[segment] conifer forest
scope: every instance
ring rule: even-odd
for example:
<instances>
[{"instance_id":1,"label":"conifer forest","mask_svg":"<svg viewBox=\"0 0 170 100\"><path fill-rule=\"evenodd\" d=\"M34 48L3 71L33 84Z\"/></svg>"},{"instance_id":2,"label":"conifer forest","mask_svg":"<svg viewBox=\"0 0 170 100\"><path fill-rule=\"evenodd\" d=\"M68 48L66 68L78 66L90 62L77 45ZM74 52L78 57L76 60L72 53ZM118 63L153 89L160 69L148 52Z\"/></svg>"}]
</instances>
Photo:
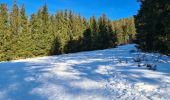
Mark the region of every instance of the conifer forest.
<instances>
[{"instance_id":1,"label":"conifer forest","mask_svg":"<svg viewBox=\"0 0 170 100\"><path fill-rule=\"evenodd\" d=\"M10 60L27 58L39 56L44 56L75 52L84 51L103 49L115 47L118 44L126 44L134 40L136 31L135 32L134 18L132 17L114 21L108 19L104 13L98 20L94 15L89 19L85 18L79 14L74 14L73 10L67 11L69 10L58 11L54 14L49 14L47 5L46 4L41 8L37 12L37 13L30 16L26 16L26 10L23 4L20 9L15 1L10 11L7 10L7 4L0 4L0 45L1 43L0 50L0 60Z\"/></svg>"},{"instance_id":2,"label":"conifer forest","mask_svg":"<svg viewBox=\"0 0 170 100\"><path fill-rule=\"evenodd\" d=\"M80 14L76 14L71 10L57 10L56 13L49 14L48 7L45 3L36 13L31 14L31 16L26 15L26 11L24 4L19 8L15 0L12 7L9 11L7 8L8 4L1 4L0 7L0 59L1 61L27 58L39 56L44 56L60 54L77 52L103 49L115 47L118 45L123 44L133 43L134 42L138 44L140 49L147 52L153 51L154 52L160 52L166 54L170 54L170 4L169 0L159 1L161 0L139 0L141 7L137 15L131 17L118 20L112 20L108 19L106 14L103 14L99 19L93 16L89 19L84 17Z\"/></svg>"}]
</instances>

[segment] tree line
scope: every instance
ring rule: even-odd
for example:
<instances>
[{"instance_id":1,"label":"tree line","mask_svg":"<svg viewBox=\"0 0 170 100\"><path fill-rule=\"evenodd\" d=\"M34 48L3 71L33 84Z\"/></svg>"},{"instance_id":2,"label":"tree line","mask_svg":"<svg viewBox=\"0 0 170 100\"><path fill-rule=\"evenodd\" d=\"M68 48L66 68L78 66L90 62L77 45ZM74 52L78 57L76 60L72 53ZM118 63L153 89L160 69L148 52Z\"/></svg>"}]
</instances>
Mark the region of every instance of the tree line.
<instances>
[{"instance_id":1,"label":"tree line","mask_svg":"<svg viewBox=\"0 0 170 100\"><path fill-rule=\"evenodd\" d=\"M135 37L135 30L134 19L133 17L114 21L108 19L104 13L98 20L94 15L89 19L84 18L79 14L74 14L73 10L68 11L68 10L57 11L56 14L49 14L47 5L46 4L41 8L39 9L37 13L33 14L29 17L26 14L24 5L22 5L20 9L15 1L10 11L8 11L6 4L1 4L0 7L0 61L17 59L34 57L39 56L53 55L67 53L75 52L92 50L96 50L110 48L114 47L119 44L123 44L131 42Z\"/></svg>"},{"instance_id":2,"label":"tree line","mask_svg":"<svg viewBox=\"0 0 170 100\"><path fill-rule=\"evenodd\" d=\"M117 39L117 44L124 44L133 43L134 41L135 39L136 41L136 30L135 26L134 17L128 17L130 18L119 19L121 20L116 20L111 23L113 23L112 27L113 25L113 30L116 35L117 33L117 37L118 41Z\"/></svg>"},{"instance_id":3,"label":"tree line","mask_svg":"<svg viewBox=\"0 0 170 100\"><path fill-rule=\"evenodd\" d=\"M139 0L141 7L138 13L135 17L135 22L137 33L137 37L136 35L137 41L135 41L139 44L139 48L140 48L145 51L154 52L159 52L170 55L170 1L168 0Z\"/></svg>"}]
</instances>

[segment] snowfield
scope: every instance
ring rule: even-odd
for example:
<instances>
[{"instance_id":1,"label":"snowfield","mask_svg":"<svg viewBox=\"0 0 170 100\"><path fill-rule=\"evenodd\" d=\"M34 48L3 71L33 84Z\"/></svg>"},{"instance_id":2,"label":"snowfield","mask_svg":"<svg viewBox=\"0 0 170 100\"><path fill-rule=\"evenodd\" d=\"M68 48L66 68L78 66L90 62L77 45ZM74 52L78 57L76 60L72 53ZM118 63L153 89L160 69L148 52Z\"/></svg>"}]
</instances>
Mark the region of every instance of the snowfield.
<instances>
[{"instance_id":1,"label":"snowfield","mask_svg":"<svg viewBox=\"0 0 170 100\"><path fill-rule=\"evenodd\" d=\"M159 54L147 53L140 53L141 55L145 55L146 61L145 63L152 63L157 65L157 70L149 70L145 67L138 67L138 64L133 60L139 53L134 51L136 51L135 44L129 44L131 45L120 46L116 48L110 49L87 52L83 52L71 54L66 54L57 56L43 57L23 60L19 60L8 62L0 62L0 100L166 100L170 99L170 57L164 56L160 56ZM156 62L152 60L158 58Z\"/></svg>"}]
</instances>

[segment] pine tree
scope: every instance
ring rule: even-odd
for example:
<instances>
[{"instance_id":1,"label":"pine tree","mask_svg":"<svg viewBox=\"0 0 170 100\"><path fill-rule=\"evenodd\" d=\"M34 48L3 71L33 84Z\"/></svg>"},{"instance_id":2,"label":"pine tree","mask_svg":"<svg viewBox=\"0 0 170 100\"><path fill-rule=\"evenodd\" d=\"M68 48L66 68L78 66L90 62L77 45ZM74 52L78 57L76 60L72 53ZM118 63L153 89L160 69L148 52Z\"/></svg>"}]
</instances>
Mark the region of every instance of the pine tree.
<instances>
[{"instance_id":1,"label":"pine tree","mask_svg":"<svg viewBox=\"0 0 170 100\"><path fill-rule=\"evenodd\" d=\"M141 1L141 8L138 13L135 17L135 20L137 32L137 42L142 50L147 51L151 51L160 52L168 54L170 53L169 44L169 33L170 13L169 15L170 10L169 8L170 2L167 0L162 1L156 0L144 0L146 1L139 0L140 3Z\"/></svg>"},{"instance_id":2,"label":"pine tree","mask_svg":"<svg viewBox=\"0 0 170 100\"><path fill-rule=\"evenodd\" d=\"M9 25L8 15L7 6L6 4L1 4L0 7L0 58L3 58L1 59L0 60L0 61L3 60L8 60L8 56L9 58L8 54L8 50L10 50L10 44L9 46L10 42Z\"/></svg>"},{"instance_id":3,"label":"pine tree","mask_svg":"<svg viewBox=\"0 0 170 100\"><path fill-rule=\"evenodd\" d=\"M51 41L50 36L51 34L49 30L50 21L49 20L48 8L46 4L43 6L42 13L42 33L43 31L42 35L43 33L42 37L42 41L41 41L43 45L42 46L41 48L43 52L43 55L48 55L48 53L50 50L51 44L50 43Z\"/></svg>"},{"instance_id":4,"label":"pine tree","mask_svg":"<svg viewBox=\"0 0 170 100\"><path fill-rule=\"evenodd\" d=\"M113 30L112 24L110 20L108 20L107 25L107 31L106 35L107 33L106 38L107 41L106 46L107 44L106 48L110 48L113 47L111 48L116 47L117 43L116 45L117 39L116 34Z\"/></svg>"},{"instance_id":5,"label":"pine tree","mask_svg":"<svg viewBox=\"0 0 170 100\"><path fill-rule=\"evenodd\" d=\"M67 48L65 48L66 46L66 44L69 39L69 37L67 33L68 33L68 23L69 23L68 19L67 10L64 11L66 12L59 12L58 17L56 14L57 18L57 29L56 27L57 31L57 36L56 37L57 41L56 45L57 43L60 44L57 50L58 50L58 54L64 53L65 52Z\"/></svg>"},{"instance_id":6,"label":"pine tree","mask_svg":"<svg viewBox=\"0 0 170 100\"><path fill-rule=\"evenodd\" d=\"M90 26L92 33L91 34L93 35L91 35L93 39L92 40L92 48L90 49L94 50L98 48L98 40L99 42L98 35L98 24L95 16L94 16L90 18Z\"/></svg>"},{"instance_id":7,"label":"pine tree","mask_svg":"<svg viewBox=\"0 0 170 100\"><path fill-rule=\"evenodd\" d=\"M18 46L20 47L19 53L20 53L19 57L21 58L25 58L30 57L32 56L31 49L30 49L32 45L31 44L31 37L29 29L28 17L26 15L24 4L23 4L20 11L20 33Z\"/></svg>"},{"instance_id":8,"label":"pine tree","mask_svg":"<svg viewBox=\"0 0 170 100\"><path fill-rule=\"evenodd\" d=\"M42 29L42 21L41 16L42 18L42 12L41 14L42 10L43 9L39 9L37 15L33 14L32 13L30 21L31 35L31 41L32 39L31 43L32 45L30 49L31 49L33 55L36 56L44 55L44 50L42 48L43 44L44 45L42 41L43 41L44 38L41 37L43 37L42 34L43 36L42 32L43 34Z\"/></svg>"},{"instance_id":9,"label":"pine tree","mask_svg":"<svg viewBox=\"0 0 170 100\"><path fill-rule=\"evenodd\" d=\"M83 36L83 50L87 51L88 50L92 50L92 43L93 37L92 36L92 32L90 28L88 28L84 31Z\"/></svg>"},{"instance_id":10,"label":"pine tree","mask_svg":"<svg viewBox=\"0 0 170 100\"><path fill-rule=\"evenodd\" d=\"M74 34L73 35L74 31L74 15L72 10L70 10L69 15L69 25L68 26L69 30L68 34L70 38L70 40L73 40Z\"/></svg>"},{"instance_id":11,"label":"pine tree","mask_svg":"<svg viewBox=\"0 0 170 100\"><path fill-rule=\"evenodd\" d=\"M20 47L18 45L20 33L19 30L20 26L20 22L19 9L17 4L15 0L14 3L12 7L12 11L10 15L10 30L11 36L10 34L11 38L10 36L11 41L10 46L11 46L11 50L9 52L10 57L16 59L17 59L17 55L18 57Z\"/></svg>"},{"instance_id":12,"label":"pine tree","mask_svg":"<svg viewBox=\"0 0 170 100\"><path fill-rule=\"evenodd\" d=\"M105 36L106 36L107 28L107 19L105 14L103 14L99 19L99 23L98 21L99 27L98 40L99 40L98 43L99 44L98 49L102 49L107 48L106 45L107 45L106 42L108 41Z\"/></svg>"},{"instance_id":13,"label":"pine tree","mask_svg":"<svg viewBox=\"0 0 170 100\"><path fill-rule=\"evenodd\" d=\"M74 26L76 26L74 13L72 12L74 11L70 10L69 15L69 22L68 26L69 32L68 30L69 40L66 46L67 47L67 51L65 52L75 52L76 50L75 42L76 44L75 39L76 41L76 27Z\"/></svg>"}]
</instances>

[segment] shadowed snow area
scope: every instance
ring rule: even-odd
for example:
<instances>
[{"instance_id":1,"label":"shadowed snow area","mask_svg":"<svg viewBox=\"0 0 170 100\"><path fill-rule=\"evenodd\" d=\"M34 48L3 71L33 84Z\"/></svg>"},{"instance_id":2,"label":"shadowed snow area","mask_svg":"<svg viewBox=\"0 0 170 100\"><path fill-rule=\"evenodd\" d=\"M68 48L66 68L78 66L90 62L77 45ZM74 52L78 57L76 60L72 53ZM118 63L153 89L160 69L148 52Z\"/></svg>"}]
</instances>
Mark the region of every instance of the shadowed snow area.
<instances>
[{"instance_id":1,"label":"shadowed snow area","mask_svg":"<svg viewBox=\"0 0 170 100\"><path fill-rule=\"evenodd\" d=\"M75 53L56 56L45 57L22 60L18 60L9 62L0 62L0 100L91 100L126 100L151 100L149 99L156 100L160 99L163 100L168 100L170 97L170 58L166 56L161 56L160 61L156 63L157 67L157 71L149 70L145 67L137 67L137 63L132 60L136 56L136 52L130 52L131 50L135 50L135 44L120 46L117 48L96 51ZM157 54L146 53L148 59L152 58L157 56Z\"/></svg>"}]
</instances>

